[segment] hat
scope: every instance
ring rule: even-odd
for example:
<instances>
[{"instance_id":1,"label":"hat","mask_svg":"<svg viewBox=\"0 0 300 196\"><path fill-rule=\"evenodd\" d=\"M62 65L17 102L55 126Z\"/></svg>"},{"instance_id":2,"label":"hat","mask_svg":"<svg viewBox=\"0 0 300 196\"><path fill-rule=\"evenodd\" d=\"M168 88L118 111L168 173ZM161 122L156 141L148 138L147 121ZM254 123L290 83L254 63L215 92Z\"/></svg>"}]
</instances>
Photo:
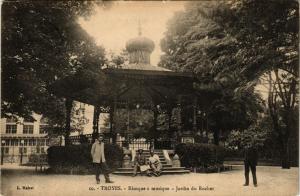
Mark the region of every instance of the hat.
<instances>
[{"instance_id":1,"label":"hat","mask_svg":"<svg viewBox=\"0 0 300 196\"><path fill-rule=\"evenodd\" d=\"M99 133L98 136L98 137L102 136L100 137L104 137L104 134L103 133Z\"/></svg>"}]
</instances>

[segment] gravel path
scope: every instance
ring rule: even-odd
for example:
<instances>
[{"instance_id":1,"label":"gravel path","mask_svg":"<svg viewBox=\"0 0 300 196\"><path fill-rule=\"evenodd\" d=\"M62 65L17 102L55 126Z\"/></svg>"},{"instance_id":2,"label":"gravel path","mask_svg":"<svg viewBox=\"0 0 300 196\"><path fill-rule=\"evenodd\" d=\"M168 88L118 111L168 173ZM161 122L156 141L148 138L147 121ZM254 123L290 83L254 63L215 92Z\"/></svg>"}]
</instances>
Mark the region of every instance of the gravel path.
<instances>
[{"instance_id":1,"label":"gravel path","mask_svg":"<svg viewBox=\"0 0 300 196\"><path fill-rule=\"evenodd\" d=\"M244 182L243 170L243 166L235 166L233 170L228 172L209 174L198 174L194 173L179 175L169 175L158 177L135 176L137 177L111 175L111 179L116 182L112 184L105 184L101 174L101 184L97 185L94 180L94 176L90 175L47 175L39 173L35 173L33 168L4 165L2 168L1 193L5 196L30 195L39 195L43 196L50 195L60 196L77 195L129 195L155 196L172 195L214 195L228 195L232 196L237 195L270 195L274 196L291 195L298 195L298 168L292 168L288 170L284 170L279 167L271 167L261 166L257 167L258 187L254 187L252 183L247 187L241 186Z\"/></svg>"}]
</instances>

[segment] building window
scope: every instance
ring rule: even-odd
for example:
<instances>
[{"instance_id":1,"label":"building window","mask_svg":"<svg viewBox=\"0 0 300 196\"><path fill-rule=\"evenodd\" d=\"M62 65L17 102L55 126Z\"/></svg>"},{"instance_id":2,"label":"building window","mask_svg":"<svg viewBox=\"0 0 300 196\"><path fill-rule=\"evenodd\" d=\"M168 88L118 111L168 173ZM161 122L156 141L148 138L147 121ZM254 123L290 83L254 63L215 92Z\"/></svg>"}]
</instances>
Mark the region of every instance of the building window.
<instances>
[{"instance_id":1,"label":"building window","mask_svg":"<svg viewBox=\"0 0 300 196\"><path fill-rule=\"evenodd\" d=\"M9 154L9 147L5 147L4 150L4 154Z\"/></svg>"},{"instance_id":2,"label":"building window","mask_svg":"<svg viewBox=\"0 0 300 196\"><path fill-rule=\"evenodd\" d=\"M18 140L16 139L12 139L11 142L11 146L18 146Z\"/></svg>"},{"instance_id":3,"label":"building window","mask_svg":"<svg viewBox=\"0 0 300 196\"><path fill-rule=\"evenodd\" d=\"M6 142L2 145L5 146L10 146L10 141L12 140L8 139L3 140Z\"/></svg>"},{"instance_id":4,"label":"building window","mask_svg":"<svg viewBox=\"0 0 300 196\"><path fill-rule=\"evenodd\" d=\"M39 129L39 133L42 134L46 134L47 132L47 125L40 125Z\"/></svg>"},{"instance_id":5,"label":"building window","mask_svg":"<svg viewBox=\"0 0 300 196\"><path fill-rule=\"evenodd\" d=\"M19 145L22 146L27 146L28 144L28 140L27 139L20 139L19 141ZM23 144L22 145L22 140L23 140Z\"/></svg>"},{"instance_id":6,"label":"building window","mask_svg":"<svg viewBox=\"0 0 300 196\"><path fill-rule=\"evenodd\" d=\"M41 153L43 153L44 155L45 151L44 147L41 147Z\"/></svg>"},{"instance_id":7,"label":"building window","mask_svg":"<svg viewBox=\"0 0 300 196\"><path fill-rule=\"evenodd\" d=\"M8 123L17 123L18 119L15 117L9 117L11 118L7 118L6 121Z\"/></svg>"},{"instance_id":8,"label":"building window","mask_svg":"<svg viewBox=\"0 0 300 196\"><path fill-rule=\"evenodd\" d=\"M6 133L11 133L15 134L17 131L17 125L6 125Z\"/></svg>"},{"instance_id":9,"label":"building window","mask_svg":"<svg viewBox=\"0 0 300 196\"><path fill-rule=\"evenodd\" d=\"M36 140L34 139L29 139L28 144L30 146L35 146L36 144Z\"/></svg>"},{"instance_id":10,"label":"building window","mask_svg":"<svg viewBox=\"0 0 300 196\"><path fill-rule=\"evenodd\" d=\"M23 128L23 133L26 134L33 134L33 125L24 125Z\"/></svg>"},{"instance_id":11,"label":"building window","mask_svg":"<svg viewBox=\"0 0 300 196\"><path fill-rule=\"evenodd\" d=\"M45 140L44 139L40 139L37 141L37 145L40 146L44 146L45 144Z\"/></svg>"}]
</instances>

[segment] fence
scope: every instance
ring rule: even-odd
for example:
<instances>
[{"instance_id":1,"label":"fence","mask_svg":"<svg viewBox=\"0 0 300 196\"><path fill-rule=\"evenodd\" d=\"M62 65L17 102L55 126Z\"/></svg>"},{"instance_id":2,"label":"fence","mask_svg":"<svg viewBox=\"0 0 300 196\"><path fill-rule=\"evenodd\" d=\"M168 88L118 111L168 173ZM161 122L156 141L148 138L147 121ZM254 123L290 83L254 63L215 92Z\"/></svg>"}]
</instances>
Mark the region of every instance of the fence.
<instances>
[{"instance_id":1,"label":"fence","mask_svg":"<svg viewBox=\"0 0 300 196\"><path fill-rule=\"evenodd\" d=\"M174 149L175 145L176 145L176 141L172 139L158 139L154 141L155 140L148 140L144 138L130 139L124 139L124 138L120 140L115 141L117 142L115 143L121 147L124 147L131 150L135 150L139 149L148 150L151 148L158 149ZM76 136L72 136L71 135L70 140L74 145L78 145L82 143L92 143L92 134L87 134L85 135ZM110 143L112 142L110 138L105 136L104 141L106 143Z\"/></svg>"},{"instance_id":2,"label":"fence","mask_svg":"<svg viewBox=\"0 0 300 196\"><path fill-rule=\"evenodd\" d=\"M138 138L140 139L136 139L128 140L119 141L115 142L121 147L124 147L131 150L137 150L139 149L148 150L153 147L153 141L148 141L144 138Z\"/></svg>"}]
</instances>

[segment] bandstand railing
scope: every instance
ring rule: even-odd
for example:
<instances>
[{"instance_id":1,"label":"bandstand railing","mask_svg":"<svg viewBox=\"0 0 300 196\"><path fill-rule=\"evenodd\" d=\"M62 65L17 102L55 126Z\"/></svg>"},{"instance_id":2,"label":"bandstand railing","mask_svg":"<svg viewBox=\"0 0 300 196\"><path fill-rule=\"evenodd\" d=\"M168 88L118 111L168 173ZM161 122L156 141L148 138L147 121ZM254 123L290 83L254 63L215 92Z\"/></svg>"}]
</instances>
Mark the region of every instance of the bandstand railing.
<instances>
[{"instance_id":1,"label":"bandstand railing","mask_svg":"<svg viewBox=\"0 0 300 196\"><path fill-rule=\"evenodd\" d=\"M144 138L138 138L136 139L128 139L118 140L117 139L116 144L122 147L126 148L130 150L139 150L137 149L149 150L150 148L159 149L174 149L175 145L176 145L176 141L172 139L158 139L154 141L155 140L148 140ZM92 143L92 134L85 134L87 135L70 136L70 141L71 141L73 145L78 145L82 143ZM107 143L112 143L112 140L108 137L104 137L104 142Z\"/></svg>"}]
</instances>

